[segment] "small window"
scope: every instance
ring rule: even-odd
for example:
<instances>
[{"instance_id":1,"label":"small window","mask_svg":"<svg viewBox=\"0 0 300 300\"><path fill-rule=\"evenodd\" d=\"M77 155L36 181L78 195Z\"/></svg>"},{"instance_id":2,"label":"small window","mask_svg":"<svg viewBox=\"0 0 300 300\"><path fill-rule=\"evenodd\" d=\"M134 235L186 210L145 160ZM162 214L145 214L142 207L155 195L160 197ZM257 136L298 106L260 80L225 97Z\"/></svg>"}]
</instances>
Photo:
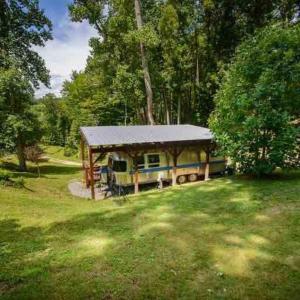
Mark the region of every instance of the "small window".
<instances>
[{"instance_id":1,"label":"small window","mask_svg":"<svg viewBox=\"0 0 300 300\"><path fill-rule=\"evenodd\" d=\"M159 154L149 154L148 157L148 167L151 168L159 167L160 165L160 161Z\"/></svg>"},{"instance_id":2,"label":"small window","mask_svg":"<svg viewBox=\"0 0 300 300\"><path fill-rule=\"evenodd\" d=\"M142 169L146 168L145 167L145 161L144 156L138 156L136 160L135 162L134 160L134 165L137 164L139 170Z\"/></svg>"},{"instance_id":3,"label":"small window","mask_svg":"<svg viewBox=\"0 0 300 300\"><path fill-rule=\"evenodd\" d=\"M113 163L113 171L118 172L126 172L127 168L127 164L126 161L118 161L114 160Z\"/></svg>"}]
</instances>

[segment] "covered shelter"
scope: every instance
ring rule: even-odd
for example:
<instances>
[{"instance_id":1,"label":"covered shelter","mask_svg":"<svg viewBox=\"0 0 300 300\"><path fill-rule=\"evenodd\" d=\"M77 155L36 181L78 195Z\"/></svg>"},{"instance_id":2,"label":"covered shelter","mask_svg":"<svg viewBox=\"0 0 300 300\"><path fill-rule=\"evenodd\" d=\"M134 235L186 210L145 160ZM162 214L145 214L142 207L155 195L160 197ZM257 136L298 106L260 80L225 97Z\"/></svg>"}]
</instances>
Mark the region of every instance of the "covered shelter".
<instances>
[{"instance_id":1,"label":"covered shelter","mask_svg":"<svg viewBox=\"0 0 300 300\"><path fill-rule=\"evenodd\" d=\"M107 153L118 152L124 152L134 160L132 161L137 161L137 157L146 151L157 150L166 152L171 156L173 161L172 174L172 185L176 185L176 174L178 157L186 147L194 147L202 150L206 152L205 165L205 180L209 179L210 152L215 148L215 144L213 140L213 135L209 129L202 127L190 125L141 125L137 126L106 126L80 127L81 143L81 151L82 165L84 172L85 182L90 182L91 196L95 200L95 182L94 178L95 174L94 169L95 164L100 160L104 158ZM139 172L137 163L134 168L134 190L137 194L139 190ZM87 161L85 151L87 147Z\"/></svg>"}]
</instances>

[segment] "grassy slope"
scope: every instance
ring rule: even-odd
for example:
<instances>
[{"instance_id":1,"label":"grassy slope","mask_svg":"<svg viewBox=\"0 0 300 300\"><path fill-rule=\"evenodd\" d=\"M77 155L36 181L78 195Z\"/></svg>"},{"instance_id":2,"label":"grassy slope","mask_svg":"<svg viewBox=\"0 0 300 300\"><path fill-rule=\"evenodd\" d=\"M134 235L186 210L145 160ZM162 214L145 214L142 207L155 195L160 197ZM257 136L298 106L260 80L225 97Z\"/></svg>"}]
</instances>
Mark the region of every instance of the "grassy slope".
<instances>
[{"instance_id":1,"label":"grassy slope","mask_svg":"<svg viewBox=\"0 0 300 300\"><path fill-rule=\"evenodd\" d=\"M46 155L52 158L63 160L67 160L71 161L80 162L79 155L80 154L76 153L70 156L66 156L64 155L64 151L65 151L63 147L56 146L50 145L42 145L42 149L43 149Z\"/></svg>"},{"instance_id":2,"label":"grassy slope","mask_svg":"<svg viewBox=\"0 0 300 300\"><path fill-rule=\"evenodd\" d=\"M299 215L300 173L294 173L277 180L251 180L226 178L159 191L148 192L135 197L129 197L129 201L123 204L110 200L95 202L71 197L67 191L67 181L82 175L76 167L43 163L42 168L43 178L37 178L31 174L26 175L26 189L0 188L0 299L7 299L131 299L135 298L232 299L296 299L299 294Z\"/></svg>"}]
</instances>

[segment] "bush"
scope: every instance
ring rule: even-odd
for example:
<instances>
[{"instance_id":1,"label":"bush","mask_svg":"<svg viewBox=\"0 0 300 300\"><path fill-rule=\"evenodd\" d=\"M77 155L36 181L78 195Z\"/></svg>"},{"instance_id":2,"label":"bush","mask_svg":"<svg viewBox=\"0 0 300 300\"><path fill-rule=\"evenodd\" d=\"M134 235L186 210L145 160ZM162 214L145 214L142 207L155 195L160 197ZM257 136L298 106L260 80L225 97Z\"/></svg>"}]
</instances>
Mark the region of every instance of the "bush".
<instances>
[{"instance_id":1,"label":"bush","mask_svg":"<svg viewBox=\"0 0 300 300\"><path fill-rule=\"evenodd\" d=\"M77 149L69 148L71 147L68 147L64 148L64 156L69 157L70 157L76 154L78 151Z\"/></svg>"},{"instance_id":2,"label":"bush","mask_svg":"<svg viewBox=\"0 0 300 300\"><path fill-rule=\"evenodd\" d=\"M25 181L23 177L19 177L15 179L13 183L13 186L17 188L23 188L25 184Z\"/></svg>"},{"instance_id":3,"label":"bush","mask_svg":"<svg viewBox=\"0 0 300 300\"><path fill-rule=\"evenodd\" d=\"M285 26L281 24L275 24L267 27L245 42L239 47L235 58L225 75L224 80L215 98L216 108L210 118L210 126L217 142L221 147L223 154L231 158L241 173L254 174L258 176L272 173L276 167L286 168L291 166L289 157L295 156L297 131L291 121L299 117L300 103L299 83L300 79L300 58L299 54L300 32L300 24Z\"/></svg>"},{"instance_id":4,"label":"bush","mask_svg":"<svg viewBox=\"0 0 300 300\"><path fill-rule=\"evenodd\" d=\"M8 171L0 169L0 181L5 182L6 182L10 180L10 173Z\"/></svg>"}]
</instances>

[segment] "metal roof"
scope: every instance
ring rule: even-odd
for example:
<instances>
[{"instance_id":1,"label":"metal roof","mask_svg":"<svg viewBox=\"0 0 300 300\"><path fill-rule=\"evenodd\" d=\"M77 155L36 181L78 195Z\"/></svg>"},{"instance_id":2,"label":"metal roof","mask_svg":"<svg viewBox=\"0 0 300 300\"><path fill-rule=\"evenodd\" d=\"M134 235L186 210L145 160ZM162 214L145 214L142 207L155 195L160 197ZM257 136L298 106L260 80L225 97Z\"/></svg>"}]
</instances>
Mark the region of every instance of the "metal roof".
<instances>
[{"instance_id":1,"label":"metal roof","mask_svg":"<svg viewBox=\"0 0 300 300\"><path fill-rule=\"evenodd\" d=\"M160 143L169 142L195 141L210 140L213 138L211 131L207 128L190 125L139 125L137 126L107 126L81 127L80 129L88 145L93 147L100 146L130 145L135 144Z\"/></svg>"}]
</instances>

